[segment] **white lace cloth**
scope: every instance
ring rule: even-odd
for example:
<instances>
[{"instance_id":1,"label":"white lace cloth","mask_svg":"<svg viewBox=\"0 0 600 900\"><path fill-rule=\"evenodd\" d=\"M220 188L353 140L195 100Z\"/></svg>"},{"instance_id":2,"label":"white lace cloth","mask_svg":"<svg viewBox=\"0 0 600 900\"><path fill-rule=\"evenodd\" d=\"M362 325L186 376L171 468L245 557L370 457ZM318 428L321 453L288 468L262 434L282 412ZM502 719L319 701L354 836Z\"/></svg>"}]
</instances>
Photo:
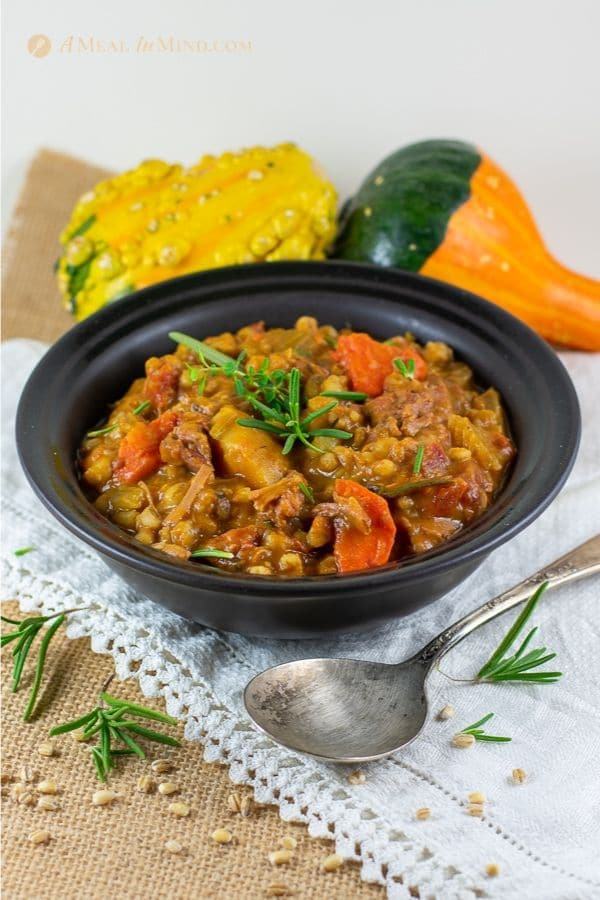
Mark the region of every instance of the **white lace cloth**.
<instances>
[{"instance_id":1,"label":"white lace cloth","mask_svg":"<svg viewBox=\"0 0 600 900\"><path fill-rule=\"evenodd\" d=\"M90 609L70 617L69 637L90 636L93 651L113 654L118 678L137 678L147 697L165 697L168 712L185 720L186 737L204 742L206 759L228 763L233 781L253 785L258 801L279 804L282 819L306 822L313 836L335 837L338 853L361 862L363 878L385 884L390 898L409 898L417 886L422 899L467 900L474 898L573 900L600 896L600 810L599 643L600 579L589 579L548 596L536 614L541 640L557 652L564 678L553 686L458 685L437 674L432 681L432 716L421 739L396 757L366 766L366 784L351 786L347 780L349 767L328 766L279 748L250 727L240 698L247 679L269 665L303 656L341 655L397 662L455 619L600 530L600 423L596 398L600 376L600 357L568 353L562 357L576 383L583 407L584 439L578 462L565 490L542 517L508 545L495 552L473 576L441 601L409 618L370 634L323 641L272 641L216 632L188 623L133 593L83 544L75 540L45 512L25 482L17 460L13 437L14 414L22 383L44 349L36 342L20 340L3 344L3 531L4 597L17 596L24 610L52 611L89 603ZM510 615L477 631L446 657L443 668L454 675L472 675L506 631ZM510 744L480 744L463 751L450 746L452 733L494 710L493 732L513 736ZM488 799L482 819L468 816L466 797L473 789L483 791ZM448 701L456 707L455 719L440 723L433 715ZM529 776L526 784L514 785L509 778L514 767L522 767ZM417 822L414 811L427 805L433 811L430 820ZM497 862L501 876L486 878L485 865ZM14 549L34 545L34 552L15 558Z\"/></svg>"}]
</instances>

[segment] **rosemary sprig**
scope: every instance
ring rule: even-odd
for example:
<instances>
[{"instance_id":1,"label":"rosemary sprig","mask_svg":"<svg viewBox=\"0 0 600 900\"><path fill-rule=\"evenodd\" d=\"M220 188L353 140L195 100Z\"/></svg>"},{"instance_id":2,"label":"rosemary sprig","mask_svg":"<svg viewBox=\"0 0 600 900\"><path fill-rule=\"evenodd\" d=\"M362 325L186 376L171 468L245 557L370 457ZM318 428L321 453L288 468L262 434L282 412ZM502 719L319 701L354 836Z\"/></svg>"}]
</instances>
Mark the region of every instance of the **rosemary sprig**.
<instances>
[{"instance_id":1,"label":"rosemary sprig","mask_svg":"<svg viewBox=\"0 0 600 900\"><path fill-rule=\"evenodd\" d=\"M315 504L315 498L314 493L311 487L305 482L299 482L299 488L307 500L311 504Z\"/></svg>"},{"instance_id":2,"label":"rosemary sprig","mask_svg":"<svg viewBox=\"0 0 600 900\"><path fill-rule=\"evenodd\" d=\"M541 597L548 586L548 582L543 582L534 593L496 650L476 675L478 681L499 682L507 681L546 684L556 682L563 673L556 671L533 671L556 657L554 652L547 653L545 647L525 652L537 630L537 626L531 629L514 654L507 658L506 654L524 628L534 611Z\"/></svg>"},{"instance_id":3,"label":"rosemary sprig","mask_svg":"<svg viewBox=\"0 0 600 900\"><path fill-rule=\"evenodd\" d=\"M422 464L425 450L425 446L423 444L419 444L416 453L412 469L413 474L418 475L421 469Z\"/></svg>"},{"instance_id":4,"label":"rosemary sprig","mask_svg":"<svg viewBox=\"0 0 600 900\"><path fill-rule=\"evenodd\" d=\"M143 400L134 408L133 413L135 415L139 415L147 409L149 408L150 404L150 400Z\"/></svg>"},{"instance_id":5,"label":"rosemary sprig","mask_svg":"<svg viewBox=\"0 0 600 900\"><path fill-rule=\"evenodd\" d=\"M10 643L15 642L12 652L13 659L12 682L12 693L16 692L19 688L27 658L34 642L44 625L54 619L55 621L49 626L39 644L33 680L28 701L23 716L23 721L28 721L33 713L41 684L46 656L49 644L69 613L77 611L83 608L78 608L45 616L32 616L19 621L2 616L0 618L3 622L17 626L16 630L3 634L0 639L0 643L2 647Z\"/></svg>"},{"instance_id":6,"label":"rosemary sprig","mask_svg":"<svg viewBox=\"0 0 600 900\"><path fill-rule=\"evenodd\" d=\"M281 369L270 370L268 358L264 360L258 369L252 366L244 367L244 352L236 360L199 340L179 332L169 332L169 338L191 349L197 354L205 374L221 374L232 379L237 394L251 406L262 418L239 418L236 424L269 432L283 440L283 455L289 454L297 442L320 453L325 452L314 445L312 438L320 436L347 440L353 436L350 432L333 428L309 429L310 424L317 418L333 409L338 404L335 400L301 418L301 372L296 366L288 372Z\"/></svg>"},{"instance_id":7,"label":"rosemary sprig","mask_svg":"<svg viewBox=\"0 0 600 900\"><path fill-rule=\"evenodd\" d=\"M118 699L102 691L100 697L103 703L81 717L64 723L50 730L50 736L55 736L79 729L83 729L83 738L88 739L97 735L98 744L89 748L99 781L105 782L110 772L116 765L115 757L134 754L143 760L147 755L138 742L139 738L179 748L180 742L170 736L141 725L136 719L147 719L173 726L177 724L177 720L168 715L141 705ZM115 748L113 743L119 743L125 746Z\"/></svg>"},{"instance_id":8,"label":"rosemary sprig","mask_svg":"<svg viewBox=\"0 0 600 900\"><path fill-rule=\"evenodd\" d=\"M352 401L357 402L363 402L368 398L368 394L364 392L354 391L327 391L321 392L320 396L333 398L335 399Z\"/></svg>"},{"instance_id":9,"label":"rosemary sprig","mask_svg":"<svg viewBox=\"0 0 600 900\"><path fill-rule=\"evenodd\" d=\"M90 431L87 432L86 437L91 438L102 436L111 432L117 427L117 423L113 423L101 428Z\"/></svg>"},{"instance_id":10,"label":"rosemary sprig","mask_svg":"<svg viewBox=\"0 0 600 900\"><path fill-rule=\"evenodd\" d=\"M227 559L234 559L234 554L230 552L214 548L198 548L190 554L190 558L200 558L209 557Z\"/></svg>"},{"instance_id":11,"label":"rosemary sprig","mask_svg":"<svg viewBox=\"0 0 600 900\"><path fill-rule=\"evenodd\" d=\"M406 378L412 380L415 376L415 360L411 358L404 360L398 357L393 360L393 363L397 370Z\"/></svg>"},{"instance_id":12,"label":"rosemary sprig","mask_svg":"<svg viewBox=\"0 0 600 900\"><path fill-rule=\"evenodd\" d=\"M482 726L494 717L494 713L489 713L473 724L468 726L460 731L459 734L469 734L473 736L476 741L489 742L509 742L513 739L511 737L486 734Z\"/></svg>"}]
</instances>

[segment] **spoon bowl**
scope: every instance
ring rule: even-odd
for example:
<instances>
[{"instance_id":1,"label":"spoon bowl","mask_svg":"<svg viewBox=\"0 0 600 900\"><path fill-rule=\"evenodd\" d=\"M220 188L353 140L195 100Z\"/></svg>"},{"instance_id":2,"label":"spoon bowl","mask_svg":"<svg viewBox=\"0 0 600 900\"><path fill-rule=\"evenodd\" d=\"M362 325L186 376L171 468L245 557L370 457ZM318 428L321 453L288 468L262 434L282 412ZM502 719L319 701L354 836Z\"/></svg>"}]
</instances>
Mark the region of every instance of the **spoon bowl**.
<instances>
[{"instance_id":1,"label":"spoon bowl","mask_svg":"<svg viewBox=\"0 0 600 900\"><path fill-rule=\"evenodd\" d=\"M256 725L288 748L317 757L323 760L348 763L380 758L410 743L421 731L427 716L425 688L426 666L415 658L398 665L389 665L353 659L311 659L288 663L271 668L252 679L246 687L244 698L247 709Z\"/></svg>"},{"instance_id":2,"label":"spoon bowl","mask_svg":"<svg viewBox=\"0 0 600 900\"><path fill-rule=\"evenodd\" d=\"M278 743L294 751L307 754L329 762L350 763L366 762L390 755L413 741L424 727L428 713L426 691L428 677L436 664L446 652L479 626L528 599L543 582L548 589L600 572L600 535L597 535L518 585L486 603L447 628L414 656L395 665L352 659L306 659L275 666L255 676L247 685L244 696L247 712L256 725Z\"/></svg>"}]
</instances>

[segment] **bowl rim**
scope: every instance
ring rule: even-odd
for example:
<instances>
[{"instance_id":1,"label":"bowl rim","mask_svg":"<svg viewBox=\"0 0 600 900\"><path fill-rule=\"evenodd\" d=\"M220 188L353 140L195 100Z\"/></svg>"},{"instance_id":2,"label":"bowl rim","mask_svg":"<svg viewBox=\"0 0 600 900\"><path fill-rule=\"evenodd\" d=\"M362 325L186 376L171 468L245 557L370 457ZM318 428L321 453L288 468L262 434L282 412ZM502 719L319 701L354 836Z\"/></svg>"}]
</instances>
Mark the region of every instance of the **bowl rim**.
<instances>
[{"instance_id":1,"label":"bowl rim","mask_svg":"<svg viewBox=\"0 0 600 900\"><path fill-rule=\"evenodd\" d=\"M442 573L487 554L522 531L549 506L563 486L573 466L580 442L581 420L577 395L570 377L554 350L528 326L501 308L466 290L419 274L357 262L330 260L237 265L188 274L164 281L135 292L107 306L71 328L48 349L31 374L19 399L16 426L18 456L27 478L40 500L61 524L100 553L122 565L167 581L218 593L233 592L253 603L257 595L292 594L307 600L310 594L321 596L342 590L357 593L367 586L381 590ZM52 478L44 477L43 465L28 441L32 411L43 412L40 388L44 385L46 368L62 358L79 339L89 341L126 318L141 319L138 325L142 328L155 301L163 300L156 312L185 292L232 280L247 290L249 281L292 280L299 275L324 279L324 287L340 277L358 283L362 277L382 288L406 286L428 290L434 300L447 299L455 304L456 315L487 322L500 332L507 332L545 361L562 392L571 421L563 423L560 459L554 484L541 495L532 497L523 512L493 534L489 533L493 523L477 531L478 520L441 546L430 551L373 569L347 574L315 575L298 578L223 572L210 566L172 559L141 544L105 518L102 534L93 516L93 505L84 497L89 514L75 514L59 493ZM198 303L219 301L200 295Z\"/></svg>"}]
</instances>

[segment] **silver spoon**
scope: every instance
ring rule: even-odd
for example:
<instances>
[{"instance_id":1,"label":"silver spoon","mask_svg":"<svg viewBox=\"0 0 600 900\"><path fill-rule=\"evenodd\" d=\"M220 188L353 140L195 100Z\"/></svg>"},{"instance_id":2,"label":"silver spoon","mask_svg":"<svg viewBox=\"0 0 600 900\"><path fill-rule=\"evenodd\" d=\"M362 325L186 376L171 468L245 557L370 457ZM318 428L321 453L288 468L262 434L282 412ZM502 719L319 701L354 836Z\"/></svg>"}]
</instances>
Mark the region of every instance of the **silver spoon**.
<instances>
[{"instance_id":1,"label":"silver spoon","mask_svg":"<svg viewBox=\"0 0 600 900\"><path fill-rule=\"evenodd\" d=\"M387 664L351 659L323 658L300 660L269 668L256 676L248 683L244 693L246 709L254 723L276 742L292 750L310 755L329 762L356 763L374 760L394 753L414 740L423 728L428 714L427 685L432 669L447 652L476 628L528 599L539 584L548 580L548 589L600 572L600 535L597 535L524 581L481 606L446 629L415 655L398 664Z\"/></svg>"}]
</instances>

